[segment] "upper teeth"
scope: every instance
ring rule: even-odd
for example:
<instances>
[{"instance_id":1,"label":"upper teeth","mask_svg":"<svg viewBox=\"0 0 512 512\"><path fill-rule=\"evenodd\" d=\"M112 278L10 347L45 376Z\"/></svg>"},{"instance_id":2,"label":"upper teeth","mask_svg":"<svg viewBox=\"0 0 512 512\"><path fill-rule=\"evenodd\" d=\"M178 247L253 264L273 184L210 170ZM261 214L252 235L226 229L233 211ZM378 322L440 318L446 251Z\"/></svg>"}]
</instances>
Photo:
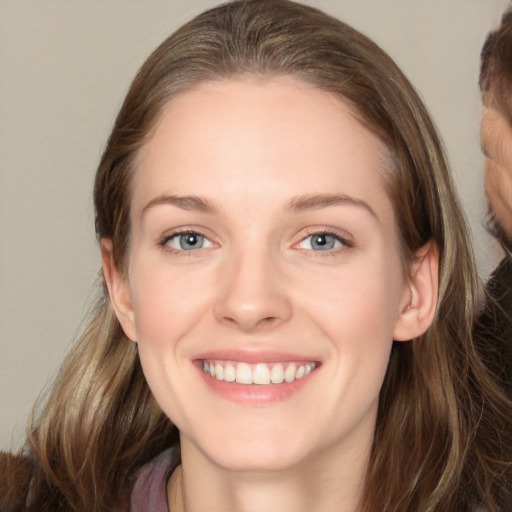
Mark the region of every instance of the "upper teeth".
<instances>
[{"instance_id":1,"label":"upper teeth","mask_svg":"<svg viewBox=\"0 0 512 512\"><path fill-rule=\"evenodd\" d=\"M297 363L273 363L269 365L265 363L250 364L241 362L211 361L203 360L203 371L209 374L218 380L229 382L236 382L240 384L256 384L260 385L279 384L285 381L289 383L308 375L317 365L313 362L301 364Z\"/></svg>"}]
</instances>

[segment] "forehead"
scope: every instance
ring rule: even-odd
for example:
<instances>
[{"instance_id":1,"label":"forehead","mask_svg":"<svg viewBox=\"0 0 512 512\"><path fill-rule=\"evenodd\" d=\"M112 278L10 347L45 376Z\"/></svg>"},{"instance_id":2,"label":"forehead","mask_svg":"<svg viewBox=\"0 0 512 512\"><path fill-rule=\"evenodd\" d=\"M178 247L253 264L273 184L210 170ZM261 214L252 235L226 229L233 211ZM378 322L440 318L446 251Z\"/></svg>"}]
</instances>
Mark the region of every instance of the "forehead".
<instances>
[{"instance_id":1,"label":"forehead","mask_svg":"<svg viewBox=\"0 0 512 512\"><path fill-rule=\"evenodd\" d=\"M164 110L152 137L139 153L133 184L133 208L143 207L143 201L161 193L209 195L221 189L230 200L237 196L265 192L271 195L285 188L290 195L296 194L333 192L333 184L338 183L343 190L335 191L358 196L376 188L384 190L383 170L389 167L388 153L384 145L357 120L352 109L337 97L306 83L287 77L267 79L248 78L207 82L174 97Z\"/></svg>"}]
</instances>

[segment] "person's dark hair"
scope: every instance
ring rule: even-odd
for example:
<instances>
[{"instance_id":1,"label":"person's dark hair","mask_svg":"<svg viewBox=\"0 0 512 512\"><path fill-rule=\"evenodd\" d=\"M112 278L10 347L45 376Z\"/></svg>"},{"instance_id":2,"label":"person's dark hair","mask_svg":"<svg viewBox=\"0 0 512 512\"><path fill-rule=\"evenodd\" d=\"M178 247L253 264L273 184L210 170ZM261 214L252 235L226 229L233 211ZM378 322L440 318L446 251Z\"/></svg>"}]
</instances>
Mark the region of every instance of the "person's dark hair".
<instances>
[{"instance_id":1,"label":"person's dark hair","mask_svg":"<svg viewBox=\"0 0 512 512\"><path fill-rule=\"evenodd\" d=\"M479 84L483 99L485 104L492 103L497 106L512 125L512 6L506 10L502 16L500 25L496 30L492 31L488 34L481 51L481 64L480 69Z\"/></svg>"},{"instance_id":2,"label":"person's dark hair","mask_svg":"<svg viewBox=\"0 0 512 512\"><path fill-rule=\"evenodd\" d=\"M270 77L288 75L327 91L352 107L360 122L379 138L389 150L391 163L384 176L397 219L404 267L408 268L417 250L430 240L436 246L440 262L438 309L433 324L422 337L394 346L381 394L375 437L366 477L362 510L369 512L450 512L467 510L476 503L489 512L497 512L506 473L510 467L511 428L510 405L476 353L471 334L478 286L464 218L446 165L442 145L428 113L417 93L389 56L361 33L316 9L286 0L242 0L222 5L201 14L170 36L146 61L133 82L117 118L97 172L94 193L98 239L112 239L115 263L121 272L125 271L130 231L130 186L140 148L149 140L159 117L172 97L202 82L244 76ZM114 315L104 288L86 332L68 357L47 401L29 428L27 456L32 466L32 483L28 500L30 510L63 510L116 511L134 470L176 439L174 427L153 400L141 370L135 346L126 338Z\"/></svg>"}]
</instances>

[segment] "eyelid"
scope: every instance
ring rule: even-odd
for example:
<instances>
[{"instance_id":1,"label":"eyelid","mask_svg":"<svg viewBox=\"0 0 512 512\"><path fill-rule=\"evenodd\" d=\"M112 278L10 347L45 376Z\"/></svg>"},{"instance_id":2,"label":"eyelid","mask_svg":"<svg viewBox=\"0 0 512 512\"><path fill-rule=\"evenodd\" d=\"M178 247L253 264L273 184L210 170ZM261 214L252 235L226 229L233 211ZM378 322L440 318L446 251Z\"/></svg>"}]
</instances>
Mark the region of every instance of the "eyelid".
<instances>
[{"instance_id":1,"label":"eyelid","mask_svg":"<svg viewBox=\"0 0 512 512\"><path fill-rule=\"evenodd\" d=\"M212 247L213 243L206 237L198 233L179 233L167 238L166 244L173 249L180 251L181 250L189 252ZM189 250L181 246L182 242L182 237L187 237L187 235L193 235L195 239L202 241L201 246L196 247L192 246ZM174 243L179 242L180 247L176 247Z\"/></svg>"},{"instance_id":2,"label":"eyelid","mask_svg":"<svg viewBox=\"0 0 512 512\"><path fill-rule=\"evenodd\" d=\"M316 227L312 226L302 230L294 237L296 241L292 244L292 248L300 249L299 244L306 240L308 238L315 235L329 235L334 237L341 243L341 247L323 251L313 251L311 248L311 252L315 252L327 254L352 248L355 246L355 242L352 236L346 231L331 227ZM305 250L309 249L301 249Z\"/></svg>"},{"instance_id":3,"label":"eyelid","mask_svg":"<svg viewBox=\"0 0 512 512\"><path fill-rule=\"evenodd\" d=\"M203 249L209 249L219 245L211 234L207 233L208 230L195 226L184 226L175 228L167 232L158 238L157 242L157 246L167 251L182 254L190 255L191 253L195 253ZM211 245L207 247L201 247L197 249L193 249L189 250L174 248L169 245L169 241L177 237L188 234L195 234L200 236L207 240Z\"/></svg>"},{"instance_id":4,"label":"eyelid","mask_svg":"<svg viewBox=\"0 0 512 512\"><path fill-rule=\"evenodd\" d=\"M191 254L199 251L202 249L209 249L220 245L209 231L197 226L183 226L172 229L161 236L157 241L157 245L164 250L181 254ZM338 228L322 226L312 226L301 230L295 237L291 247L294 249L300 249L299 245L309 237L317 235L327 235L335 237L340 243L341 247L334 248L330 250L320 251L315 251L312 249L304 249L301 250L326 254L337 252L353 248L355 244L353 237L347 232ZM188 250L174 248L168 245L169 240L185 234L196 234L205 238L211 245L208 247L202 247L195 250Z\"/></svg>"}]
</instances>

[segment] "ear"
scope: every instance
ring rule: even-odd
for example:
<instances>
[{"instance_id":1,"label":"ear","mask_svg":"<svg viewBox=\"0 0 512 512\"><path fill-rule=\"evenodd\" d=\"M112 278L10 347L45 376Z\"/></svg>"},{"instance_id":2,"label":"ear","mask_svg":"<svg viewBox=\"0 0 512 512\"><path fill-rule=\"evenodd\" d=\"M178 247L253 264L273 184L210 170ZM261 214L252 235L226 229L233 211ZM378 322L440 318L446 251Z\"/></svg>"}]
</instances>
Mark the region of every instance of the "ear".
<instances>
[{"instance_id":1,"label":"ear","mask_svg":"<svg viewBox=\"0 0 512 512\"><path fill-rule=\"evenodd\" d=\"M114 262L112 241L109 239L102 239L100 243L103 272L112 305L116 315L127 337L133 341L136 341L136 333L134 317L134 313L128 279L120 274Z\"/></svg>"},{"instance_id":2,"label":"ear","mask_svg":"<svg viewBox=\"0 0 512 512\"><path fill-rule=\"evenodd\" d=\"M395 341L406 341L414 339L424 333L431 324L434 318L437 304L438 292L438 269L439 265L437 249L433 242L429 242L416 252L411 268L410 278L405 290L400 313L395 324L393 335Z\"/></svg>"}]
</instances>

